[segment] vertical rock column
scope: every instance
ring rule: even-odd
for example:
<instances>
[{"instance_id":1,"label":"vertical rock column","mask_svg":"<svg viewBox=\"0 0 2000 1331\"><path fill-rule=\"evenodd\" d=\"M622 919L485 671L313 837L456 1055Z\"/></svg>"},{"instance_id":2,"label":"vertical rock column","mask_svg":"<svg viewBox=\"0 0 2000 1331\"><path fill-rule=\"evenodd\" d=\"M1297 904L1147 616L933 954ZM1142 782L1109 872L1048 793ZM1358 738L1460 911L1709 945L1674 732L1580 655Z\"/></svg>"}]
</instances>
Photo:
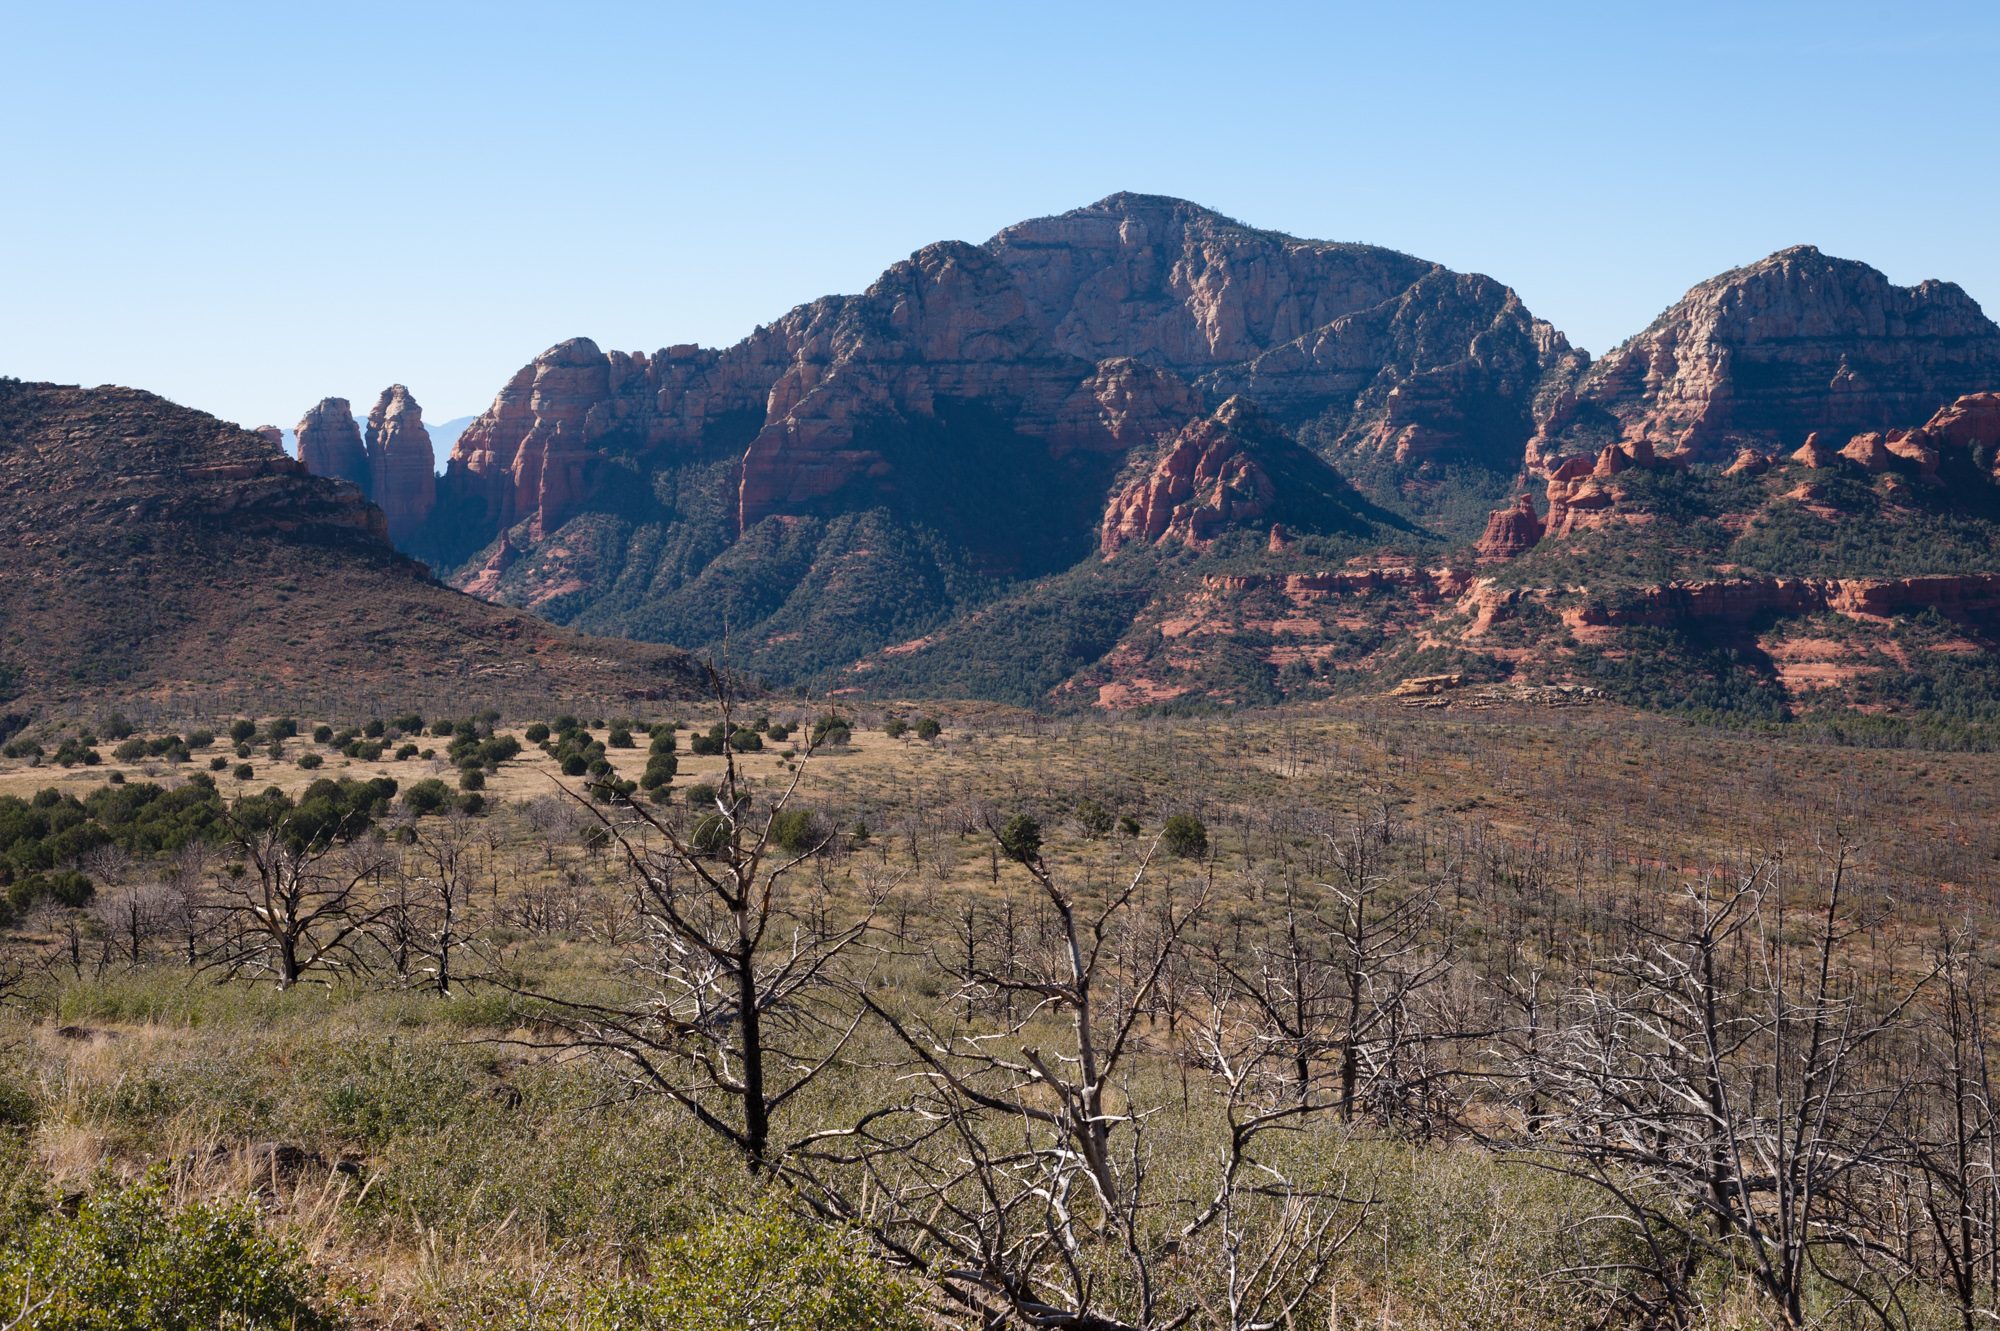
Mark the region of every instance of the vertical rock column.
<instances>
[{"instance_id":1,"label":"vertical rock column","mask_svg":"<svg viewBox=\"0 0 2000 1331\"><path fill-rule=\"evenodd\" d=\"M366 454L369 476L368 492L387 518L391 539L400 545L426 520L437 498L433 448L417 402L402 384L385 388L369 414L366 436Z\"/></svg>"},{"instance_id":2,"label":"vertical rock column","mask_svg":"<svg viewBox=\"0 0 2000 1331\"><path fill-rule=\"evenodd\" d=\"M311 474L349 481L367 494L371 488L371 471L368 454L347 399L330 397L322 400L306 414L297 427L300 460Z\"/></svg>"}]
</instances>

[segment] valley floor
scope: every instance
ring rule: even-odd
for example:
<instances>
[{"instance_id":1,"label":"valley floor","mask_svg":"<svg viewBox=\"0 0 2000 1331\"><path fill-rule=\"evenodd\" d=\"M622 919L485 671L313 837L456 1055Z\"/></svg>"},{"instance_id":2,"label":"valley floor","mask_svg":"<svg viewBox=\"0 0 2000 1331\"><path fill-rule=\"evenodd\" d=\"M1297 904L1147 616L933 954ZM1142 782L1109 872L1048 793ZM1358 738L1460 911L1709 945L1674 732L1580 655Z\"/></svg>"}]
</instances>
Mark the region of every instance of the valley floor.
<instances>
[{"instance_id":1,"label":"valley floor","mask_svg":"<svg viewBox=\"0 0 2000 1331\"><path fill-rule=\"evenodd\" d=\"M1958 938L1984 968L2000 864L2000 754L1842 748L1792 732L1711 730L1609 706L1423 712L1377 703L1291 714L1112 722L938 704L844 708L850 740L802 753L821 708L756 703L791 734L738 759L754 810L771 810L803 761L795 797L827 842L788 873L775 928L793 940L867 916L826 1000L847 1012L868 992L884 1014L950 1043L960 1027L1062 1050L1062 1018L983 973L1045 964L1050 901L1006 839L1018 814L1035 821L1047 874L1107 928L1100 999L1131 1031L1114 1098L1153 1125L1121 1139L1154 1180L1141 1230L1215 1184L1217 1132L1233 1108L1200 1032L1249 1001L1225 976L1273 972L1289 920L1316 932L1293 958L1340 989L1342 944L1363 916L1405 934L1368 960L1370 999L1436 1037L1422 1079L1396 1081L1414 1049L1355 1034L1363 1096L1343 1098L1334 1005L1300 1084L1271 1069L1270 1094L1323 1100L1264 1161L1293 1181L1316 1180L1343 1242L1307 1273L1295 1324L1463 1328L1641 1324L1662 1304L1593 1170L1526 1131L1560 1094L1515 1085L1521 1032L1631 958L1671 947L1693 897L1749 882L1802 912L1768 917L1778 935L1806 936L1833 883L1846 997L1879 1013L1888 992L1938 975L1941 940ZM798 1192L751 1177L732 1147L600 1042L578 1037L575 1002L636 1014L669 999L660 923L619 849L554 759L510 716L495 728L523 745L484 780L485 808L471 820L377 809L365 928L341 966L285 992L249 968L214 965L206 923L163 907L165 857L83 856L96 895L79 909L35 904L10 929L0 1044L6 1224L32 1246L153 1170L165 1209L247 1199L252 1231L291 1243L321 1311L356 1327L512 1328L747 1325L976 1325L929 1282L879 1261L877 1192L841 1231L794 1219ZM924 1077L913 1047L871 1018L784 1116L792 1139L883 1109ZM271 757L264 736L214 776L224 800L275 786L297 798L322 778L457 781L441 737L411 736L437 757L357 759L312 741L313 717ZM1803 1316L1817 1326L1874 1325L1834 1278L1894 1292L1902 1325L1956 1325L1958 1315L1910 1214L1904 1255L1804 1277ZM1762 1325L1784 1315L1745 1250L1720 1242L1690 1252L1680 1307L1702 1326ZM98 764L0 763L0 797L184 782L210 761L116 760L102 741ZM1161 1248L1149 1278L1199 1326L1229 1326L1225 1250L1203 1232ZM406 912L438 872L426 855L451 825L463 860L452 993L437 994L437 919ZM692 838L683 791L723 780L722 758L687 751L715 709L692 704L638 723L680 722L677 771L653 817ZM214 912L244 880L242 850L219 843L196 895ZM874 1321L816 1303L789 1322L754 1320L817 1282ZM649 764L645 724L604 757L635 782ZM1102 1280L1129 1325L1167 1326L1136 1314L1113 1252ZM1914 1077L1924 1041L1905 1031L1884 1063ZM661 833L600 802L613 828L657 850ZM1200 828L1202 845L1153 845L1175 817ZM883 728L929 716L943 727L929 742ZM36 1287L17 1251L0 1294ZM803 1266L740 1261L752 1249L793 1254ZM1206 902L1184 935L1172 921L1195 900ZM809 1022L789 1038L829 1039Z\"/></svg>"}]
</instances>

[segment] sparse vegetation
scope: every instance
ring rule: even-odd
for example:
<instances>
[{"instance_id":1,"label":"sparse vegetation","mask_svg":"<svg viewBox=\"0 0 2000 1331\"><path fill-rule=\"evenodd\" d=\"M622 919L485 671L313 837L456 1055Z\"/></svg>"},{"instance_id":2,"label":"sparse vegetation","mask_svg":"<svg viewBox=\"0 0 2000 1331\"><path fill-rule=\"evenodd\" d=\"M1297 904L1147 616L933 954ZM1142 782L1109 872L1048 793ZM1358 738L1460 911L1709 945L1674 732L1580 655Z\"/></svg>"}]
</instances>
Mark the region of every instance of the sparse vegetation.
<instances>
[{"instance_id":1,"label":"sparse vegetation","mask_svg":"<svg viewBox=\"0 0 2000 1331\"><path fill-rule=\"evenodd\" d=\"M90 1249L80 1234L119 1206L195 1283L146 1278L198 1309L201 1271L251 1269L301 1326L507 1328L741 1325L747 1308L784 1308L783 1326L1028 1326L1028 1302L1138 1327L1230 1325L1230 1258L1300 1222L1257 1316L1326 1326L1335 1302L1402 1325L1528 1329L1659 1314L1694 1327L1849 1324L1848 1285L1900 1281L1912 1329L1960 1325L1946 1248L1876 1218L1951 1211L1967 1177L1934 1152L1940 1087L1981 1065L1964 1013L1988 1010L1962 906L1992 890L1994 755L1841 748L1795 728L1776 740L1602 711L1074 723L948 718L950 743L915 747L863 712L837 762L736 748L732 736L779 723L723 717L721 753L685 753L664 724L616 750L571 717L489 768L512 729L455 721L436 760L328 756L325 780L286 761L224 788L166 764L146 726L122 782L11 757L0 780L44 783L0 800L0 865L14 866L0 982L0 1198L0 1250L50 1292L60 1283L25 1254ZM1631 962L1699 947L1701 909L1733 911L1731 974L1818 974L1817 940L1834 939L1829 987L1794 988L1790 1023L1859 1003L1880 1031L1829 1080L1766 1044L1730 1068L1745 1106L1770 1066L1826 1108L1825 1149L1932 1162L1931 1182L1868 1163L1813 1191L1802 1278L1767 1279L1741 1244L1709 1241L1702 1148L1646 1165L1592 1152L1616 1135L1593 1033L1663 1017ZM658 1062L658 1080L620 1054L725 1001L676 1000L705 964L663 934L669 901L695 937L735 937L732 915L679 895L704 872L727 882L760 837L777 880L753 962L782 1068L747 1170L745 1106ZM1070 1240L1012 1222L1063 1179L1080 1226ZM1714 1001L1760 1029L1762 988L1733 982ZM744 1033L726 1022L698 1046L739 1067ZM1045 1063L1030 1095L1003 1068L1024 1047ZM1661 1081L1677 1067L1634 1043L1614 1050ZM74 1289L109 1290L109 1267L77 1256ZM1882 1090L1891 1067L1906 1111L1858 1117ZM1095 1102L1083 1051L1117 1059ZM574 758L604 765L557 790L548 777ZM990 1200L956 1214L935 1209L961 1186ZM1732 1129L1767 1141L1771 1119L1746 1109ZM1598 1180L1642 1181L1633 1212ZM1862 808L1879 835L1840 849ZM641 806L604 795L658 777Z\"/></svg>"}]
</instances>

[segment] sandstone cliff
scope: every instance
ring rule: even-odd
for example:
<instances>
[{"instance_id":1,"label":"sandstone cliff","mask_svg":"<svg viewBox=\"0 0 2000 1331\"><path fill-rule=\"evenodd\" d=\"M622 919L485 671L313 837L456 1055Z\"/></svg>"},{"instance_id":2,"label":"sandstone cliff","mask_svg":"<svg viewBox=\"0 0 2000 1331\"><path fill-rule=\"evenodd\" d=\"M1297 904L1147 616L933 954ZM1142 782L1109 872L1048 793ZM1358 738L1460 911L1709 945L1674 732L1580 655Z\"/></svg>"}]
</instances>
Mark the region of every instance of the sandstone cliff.
<instances>
[{"instance_id":1,"label":"sandstone cliff","mask_svg":"<svg viewBox=\"0 0 2000 1331\"><path fill-rule=\"evenodd\" d=\"M1496 510L1490 516L1485 530L1476 546L1476 554L1483 563L1509 560L1533 548L1545 534L1545 525L1530 495L1521 494L1513 507Z\"/></svg>"},{"instance_id":2,"label":"sandstone cliff","mask_svg":"<svg viewBox=\"0 0 2000 1331\"><path fill-rule=\"evenodd\" d=\"M431 442L421 417L421 408L402 384L384 390L369 414L365 441L370 477L368 492L384 513L391 539L402 543L419 529L435 504L434 457Z\"/></svg>"},{"instance_id":3,"label":"sandstone cliff","mask_svg":"<svg viewBox=\"0 0 2000 1331\"><path fill-rule=\"evenodd\" d=\"M372 482L369 457L349 402L344 398L330 397L322 400L307 412L296 429L300 461L310 474L349 482L366 494Z\"/></svg>"},{"instance_id":4,"label":"sandstone cliff","mask_svg":"<svg viewBox=\"0 0 2000 1331\"><path fill-rule=\"evenodd\" d=\"M1564 340L1501 285L1381 248L1300 240L1250 228L1183 201L1129 194L1006 229L984 245L934 244L889 269L864 293L805 304L724 351L678 346L648 355L603 352L585 338L558 344L521 370L453 448L442 505L464 529L432 540L461 557L523 522L529 542L544 540L589 504L610 456L636 456L655 468L735 450L739 458L738 532L766 518L909 500L908 459L891 456L919 435L933 447L977 447L961 425L973 413L995 429L1036 441L1055 459L1095 453L1118 462L1233 395L1244 394L1330 450L1374 450L1412 466L1434 457L1470 457L1504 467L1516 465L1531 425L1530 402L1553 370L1578 364Z\"/></svg>"},{"instance_id":5,"label":"sandstone cliff","mask_svg":"<svg viewBox=\"0 0 2000 1331\"><path fill-rule=\"evenodd\" d=\"M1572 399L1546 405L1534 454L1554 457L1612 439L1644 439L1661 452L1725 462L1742 446L1792 447L1814 430L1843 438L1919 421L1962 394L1990 388L2000 376L2000 330L1958 286L1937 280L1901 288L1871 267L1799 245L1699 284L1644 331L1602 358L1577 383Z\"/></svg>"},{"instance_id":6,"label":"sandstone cliff","mask_svg":"<svg viewBox=\"0 0 2000 1331\"><path fill-rule=\"evenodd\" d=\"M1213 413L1178 430L1112 494L1100 524L1099 549L1108 557L1124 546L1175 544L1203 550L1226 530L1270 530L1283 550L1285 530L1329 530L1362 528L1361 503L1337 472L1293 442L1275 423L1244 398L1231 397Z\"/></svg>"}]
</instances>

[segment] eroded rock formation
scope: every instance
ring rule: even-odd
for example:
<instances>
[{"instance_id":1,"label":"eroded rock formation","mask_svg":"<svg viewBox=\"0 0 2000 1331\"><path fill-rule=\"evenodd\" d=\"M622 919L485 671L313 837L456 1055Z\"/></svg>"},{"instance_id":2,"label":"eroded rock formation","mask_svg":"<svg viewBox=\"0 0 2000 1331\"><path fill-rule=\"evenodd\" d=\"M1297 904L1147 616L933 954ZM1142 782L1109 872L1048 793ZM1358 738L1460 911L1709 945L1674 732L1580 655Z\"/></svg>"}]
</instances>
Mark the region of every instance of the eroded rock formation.
<instances>
[{"instance_id":1,"label":"eroded rock formation","mask_svg":"<svg viewBox=\"0 0 2000 1331\"><path fill-rule=\"evenodd\" d=\"M1489 517L1485 531L1477 543L1476 551L1480 560L1488 562L1508 561L1534 547L1543 537L1545 528L1531 495L1521 494L1513 507L1496 510Z\"/></svg>"},{"instance_id":2,"label":"eroded rock formation","mask_svg":"<svg viewBox=\"0 0 2000 1331\"><path fill-rule=\"evenodd\" d=\"M368 454L349 402L345 398L329 397L322 400L306 413L296 429L300 461L311 474L347 481L367 494L372 481Z\"/></svg>"},{"instance_id":3,"label":"eroded rock formation","mask_svg":"<svg viewBox=\"0 0 2000 1331\"><path fill-rule=\"evenodd\" d=\"M1600 436L1648 440L1661 451L1719 463L1744 446L1774 446L1818 430L1841 438L1919 421L1960 395L1990 387L2000 366L2000 328L1955 284L1935 280L1901 288L1870 267L1799 245L1701 283L1640 334L1600 359L1577 383L1573 402L1548 406L1534 452L1559 457Z\"/></svg>"},{"instance_id":4,"label":"eroded rock formation","mask_svg":"<svg viewBox=\"0 0 2000 1331\"><path fill-rule=\"evenodd\" d=\"M1277 487L1239 431L1249 411L1239 398L1231 398L1211 417L1189 425L1175 436L1151 468L1111 498L1100 530L1100 548L1107 556L1127 544L1179 543L1201 548L1225 527L1255 524L1271 511Z\"/></svg>"},{"instance_id":5,"label":"eroded rock formation","mask_svg":"<svg viewBox=\"0 0 2000 1331\"><path fill-rule=\"evenodd\" d=\"M1117 194L1091 207L1010 227L982 246L951 242L929 246L888 270L864 293L805 304L724 351L677 346L650 356L603 352L584 338L559 344L522 369L455 445L443 489L480 517L475 544L526 521L530 540L544 539L587 504L607 452L636 453L662 464L734 450L740 458L739 531L769 516L891 501L902 495L896 451L913 436L968 435L968 422L1042 442L1052 457L1142 449L1234 394L1249 393L1284 425L1309 428L1324 447L1382 450L1411 465L1433 457L1469 456L1511 467L1531 427L1530 402L1559 362L1573 372L1579 357L1504 286L1380 248L1299 240L1249 228L1181 200Z\"/></svg>"},{"instance_id":6,"label":"eroded rock formation","mask_svg":"<svg viewBox=\"0 0 2000 1331\"><path fill-rule=\"evenodd\" d=\"M1204 550L1225 531L1264 531L1264 552L1282 552L1290 545L1289 529L1327 531L1361 526L1360 500L1336 471L1292 440L1274 420L1241 396L1229 398L1212 415L1197 419L1166 439L1150 456L1142 455L1108 500L1099 528L1098 548L1107 558L1125 546L1177 544Z\"/></svg>"},{"instance_id":7,"label":"eroded rock formation","mask_svg":"<svg viewBox=\"0 0 2000 1331\"><path fill-rule=\"evenodd\" d=\"M1564 615L1574 626L1597 627L1663 626L1693 622L1746 624L1768 614L1797 615L1830 611L1854 617L1878 618L1928 608L1951 616L1989 614L2000 609L2000 573L1897 578L1747 578L1677 581L1623 593L1617 602L1591 602Z\"/></svg>"},{"instance_id":8,"label":"eroded rock formation","mask_svg":"<svg viewBox=\"0 0 2000 1331\"><path fill-rule=\"evenodd\" d=\"M365 441L370 471L369 494L384 513L391 538L400 543L418 531L435 503L434 453L421 417L421 408L404 385L397 384L383 391L369 414Z\"/></svg>"}]
</instances>

